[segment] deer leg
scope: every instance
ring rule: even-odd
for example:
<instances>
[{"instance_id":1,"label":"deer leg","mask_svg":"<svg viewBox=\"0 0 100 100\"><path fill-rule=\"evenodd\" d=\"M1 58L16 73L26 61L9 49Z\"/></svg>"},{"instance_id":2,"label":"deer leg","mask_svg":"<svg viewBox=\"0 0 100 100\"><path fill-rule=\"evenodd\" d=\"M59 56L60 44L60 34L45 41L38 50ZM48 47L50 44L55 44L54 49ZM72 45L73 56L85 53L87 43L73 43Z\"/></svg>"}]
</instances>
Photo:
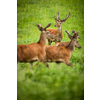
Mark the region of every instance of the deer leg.
<instances>
[{"instance_id":1,"label":"deer leg","mask_svg":"<svg viewBox=\"0 0 100 100\"><path fill-rule=\"evenodd\" d=\"M59 42L55 41L55 44Z\"/></svg>"},{"instance_id":2,"label":"deer leg","mask_svg":"<svg viewBox=\"0 0 100 100\"><path fill-rule=\"evenodd\" d=\"M33 66L38 66L38 61L37 63Z\"/></svg>"},{"instance_id":3,"label":"deer leg","mask_svg":"<svg viewBox=\"0 0 100 100\"><path fill-rule=\"evenodd\" d=\"M47 62L46 61L46 54L43 59L43 61L46 65L49 69L49 66ZM52 44L52 41L51 42Z\"/></svg>"},{"instance_id":4,"label":"deer leg","mask_svg":"<svg viewBox=\"0 0 100 100\"><path fill-rule=\"evenodd\" d=\"M49 64L45 61L42 62L49 68Z\"/></svg>"},{"instance_id":5,"label":"deer leg","mask_svg":"<svg viewBox=\"0 0 100 100\"><path fill-rule=\"evenodd\" d=\"M30 64L30 68L32 68L33 62L28 63Z\"/></svg>"},{"instance_id":6,"label":"deer leg","mask_svg":"<svg viewBox=\"0 0 100 100\"><path fill-rule=\"evenodd\" d=\"M51 45L52 41L51 43L50 39L48 39L48 44Z\"/></svg>"},{"instance_id":7,"label":"deer leg","mask_svg":"<svg viewBox=\"0 0 100 100\"><path fill-rule=\"evenodd\" d=\"M49 67L48 63L44 60L44 58L37 61L42 62L49 68Z\"/></svg>"},{"instance_id":8,"label":"deer leg","mask_svg":"<svg viewBox=\"0 0 100 100\"><path fill-rule=\"evenodd\" d=\"M64 63L70 66L73 67L72 63L69 62L69 60Z\"/></svg>"}]
</instances>

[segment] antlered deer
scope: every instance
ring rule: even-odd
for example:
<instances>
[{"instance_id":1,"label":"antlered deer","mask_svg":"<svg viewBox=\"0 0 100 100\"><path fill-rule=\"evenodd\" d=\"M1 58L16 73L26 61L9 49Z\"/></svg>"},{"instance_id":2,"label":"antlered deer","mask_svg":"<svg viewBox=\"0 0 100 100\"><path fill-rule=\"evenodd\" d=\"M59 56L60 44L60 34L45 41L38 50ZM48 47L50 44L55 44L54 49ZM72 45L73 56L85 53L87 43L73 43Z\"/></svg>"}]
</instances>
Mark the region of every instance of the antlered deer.
<instances>
[{"instance_id":1,"label":"antlered deer","mask_svg":"<svg viewBox=\"0 0 100 100\"><path fill-rule=\"evenodd\" d=\"M44 57L46 53L45 52L46 38L51 39L49 38L53 38L57 37L55 36L49 32L47 30L46 32L46 27L47 28L52 24L50 23L44 28L42 27L40 27L42 26L37 24L38 29L42 32L41 33L39 41L37 43L33 43L25 45L17 45L17 62L29 62L30 63L30 67L32 67L32 63L35 61L37 61L41 62L41 61L45 63L48 68L50 66L44 61Z\"/></svg>"},{"instance_id":2,"label":"antlered deer","mask_svg":"<svg viewBox=\"0 0 100 100\"><path fill-rule=\"evenodd\" d=\"M54 45L55 46L66 46L71 42L59 42ZM72 30L73 35L74 34L77 34L77 38L81 39L80 38L79 34L78 36L79 31L75 33L75 30ZM72 36L69 34L69 32L66 33L70 35L67 36L71 36L69 38L71 39ZM77 47L77 45L74 46ZM78 41L77 42L78 44Z\"/></svg>"},{"instance_id":3,"label":"antlered deer","mask_svg":"<svg viewBox=\"0 0 100 100\"><path fill-rule=\"evenodd\" d=\"M69 44L66 46L46 46L46 55L45 60L48 62L57 62L57 63L59 62L63 62L68 65L72 67L74 66L69 62L69 60L71 57L71 55L74 50L75 46L79 47L77 48L81 48L81 47L77 42L77 37L78 33L75 33L72 37L65 29L65 31L68 35L68 36L71 40Z\"/></svg>"},{"instance_id":4,"label":"antlered deer","mask_svg":"<svg viewBox=\"0 0 100 100\"><path fill-rule=\"evenodd\" d=\"M53 34L57 36L57 38L55 39L48 39L48 42L50 46L52 42L55 42L56 43L61 41L63 37L62 28L62 23L66 21L67 20L71 13L69 11L69 14L67 18L67 14L66 17L66 18L62 20L59 18L59 14L60 14L58 11L58 17L54 16L57 17L55 19L56 23L55 27L58 27L58 29L48 29L46 30Z\"/></svg>"}]
</instances>

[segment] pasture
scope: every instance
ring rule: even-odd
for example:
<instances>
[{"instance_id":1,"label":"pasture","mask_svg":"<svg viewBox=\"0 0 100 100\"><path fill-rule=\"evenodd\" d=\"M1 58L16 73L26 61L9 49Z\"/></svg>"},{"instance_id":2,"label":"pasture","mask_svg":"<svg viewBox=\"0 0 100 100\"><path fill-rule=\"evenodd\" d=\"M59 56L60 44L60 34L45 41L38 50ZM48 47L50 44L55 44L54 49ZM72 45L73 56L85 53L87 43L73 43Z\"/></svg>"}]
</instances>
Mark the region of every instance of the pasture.
<instances>
[{"instance_id":1,"label":"pasture","mask_svg":"<svg viewBox=\"0 0 100 100\"><path fill-rule=\"evenodd\" d=\"M66 34L65 30L69 31L70 29L70 34L73 35L72 30L79 31L78 35L82 38L76 40L78 40L80 45L81 45L81 49L75 48L74 52L72 54L70 61L73 64L74 68L71 67L62 63L61 62L58 66L55 62L49 63L48 63L50 68L48 69L42 62L35 66L36 62L33 63L33 67L31 68L29 67L29 63L18 63L17 66L17 99L20 100L84 100L84 0L17 0L17 44L28 44L33 43L38 41L40 37L40 32L37 27L36 24L41 24L41 26L45 27L49 22L52 25L48 28L52 28L57 29L57 28L53 26L56 24L54 15L57 15L58 10L60 13L59 17L62 19L65 18L71 11L71 14L67 20L62 24L63 37L62 42L65 42L70 41L67 34ZM53 46L56 43L52 43ZM59 66L59 68L56 67ZM48 41L47 44L48 46Z\"/></svg>"}]
</instances>

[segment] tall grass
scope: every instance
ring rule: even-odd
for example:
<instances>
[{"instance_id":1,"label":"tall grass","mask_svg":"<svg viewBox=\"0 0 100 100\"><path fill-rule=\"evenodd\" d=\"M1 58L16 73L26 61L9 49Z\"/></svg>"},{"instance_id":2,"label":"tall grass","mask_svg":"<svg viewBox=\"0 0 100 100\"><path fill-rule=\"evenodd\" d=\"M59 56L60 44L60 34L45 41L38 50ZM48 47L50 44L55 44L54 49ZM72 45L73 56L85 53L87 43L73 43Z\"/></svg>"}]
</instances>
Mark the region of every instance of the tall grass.
<instances>
[{"instance_id":1,"label":"tall grass","mask_svg":"<svg viewBox=\"0 0 100 100\"><path fill-rule=\"evenodd\" d=\"M51 23L50 29L51 28L57 29L54 26L56 23L54 19L54 14L57 15L58 10L60 13L60 18L63 19L70 12L72 13L71 14L69 18L63 23L62 28L63 34L63 38L62 43L63 41L65 42L70 41L70 40L65 32L65 30L70 30L71 35L72 35L71 30L79 31L79 35L82 39L78 39L80 44L82 48L81 49L75 48L74 52L72 54L70 61L74 66L74 68L69 67L71 66L66 65L63 63L59 64L59 69L57 67L58 65L55 63L49 63L50 69L46 68L46 67L43 63L39 63L39 65L38 66L34 66L36 62L34 63L33 64L34 68L29 68L29 67L28 63L18 63L17 68L17 96L18 100L83 100L84 98L84 0L17 0L17 44L27 44L31 43L36 42L39 40L40 34L41 33L36 26L37 23L42 25L44 27L49 23ZM54 45L54 43L51 44Z\"/></svg>"}]
</instances>

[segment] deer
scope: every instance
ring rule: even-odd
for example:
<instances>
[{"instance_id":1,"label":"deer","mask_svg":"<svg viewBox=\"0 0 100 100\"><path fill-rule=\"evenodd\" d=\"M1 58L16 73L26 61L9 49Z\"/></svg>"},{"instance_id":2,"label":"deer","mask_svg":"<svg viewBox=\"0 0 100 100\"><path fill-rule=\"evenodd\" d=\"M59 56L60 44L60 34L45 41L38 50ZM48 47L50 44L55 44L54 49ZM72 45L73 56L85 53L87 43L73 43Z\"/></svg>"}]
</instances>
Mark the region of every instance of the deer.
<instances>
[{"instance_id":1,"label":"deer","mask_svg":"<svg viewBox=\"0 0 100 100\"><path fill-rule=\"evenodd\" d=\"M59 42L54 45L55 46L66 46L71 42ZM81 39L80 38L79 34L78 36L79 31L77 32L74 31L76 30L72 30L72 31L73 34L77 34L77 38ZM70 32L67 32L68 36L71 36L69 38L73 36L68 33ZM77 47L77 45L74 46ZM77 42L78 44L78 41Z\"/></svg>"},{"instance_id":2,"label":"deer","mask_svg":"<svg viewBox=\"0 0 100 100\"><path fill-rule=\"evenodd\" d=\"M72 63L69 62L71 61L69 61L71 57L71 55L73 52L75 48L76 45L78 49L79 48L80 50L81 47L77 41L77 37L78 33L75 33L72 37L69 33L69 31L68 33L65 29L65 31L68 35L68 36L71 40L69 44L66 46L49 46L51 45L46 46L46 51L45 49L46 53L45 61L49 62L53 62L60 63L62 62L72 67L73 67Z\"/></svg>"},{"instance_id":3,"label":"deer","mask_svg":"<svg viewBox=\"0 0 100 100\"><path fill-rule=\"evenodd\" d=\"M63 18L62 21L59 17L59 13L60 14L58 11L58 15L57 18L54 14L55 18L56 25L54 26L59 28L57 29L53 29L51 28L46 30L57 36L57 38L55 39L48 39L48 43L50 46L52 42L58 43L59 41L60 43L63 37L62 28L62 23L64 23L69 17L71 13L69 11L69 14L67 18L67 14L64 20Z\"/></svg>"},{"instance_id":4,"label":"deer","mask_svg":"<svg viewBox=\"0 0 100 100\"><path fill-rule=\"evenodd\" d=\"M25 44L17 45L17 63L20 62L25 62L23 63L28 62L29 62L30 66L31 68L33 63L33 62L38 61L39 62L43 62L49 69L49 65L44 61L44 57L46 53L45 50L46 42L47 40L46 39L56 38L56 36L45 30L52 24L50 23L45 27L43 28L40 24L36 24L38 28L41 32L40 38L38 42L29 44Z\"/></svg>"}]
</instances>

